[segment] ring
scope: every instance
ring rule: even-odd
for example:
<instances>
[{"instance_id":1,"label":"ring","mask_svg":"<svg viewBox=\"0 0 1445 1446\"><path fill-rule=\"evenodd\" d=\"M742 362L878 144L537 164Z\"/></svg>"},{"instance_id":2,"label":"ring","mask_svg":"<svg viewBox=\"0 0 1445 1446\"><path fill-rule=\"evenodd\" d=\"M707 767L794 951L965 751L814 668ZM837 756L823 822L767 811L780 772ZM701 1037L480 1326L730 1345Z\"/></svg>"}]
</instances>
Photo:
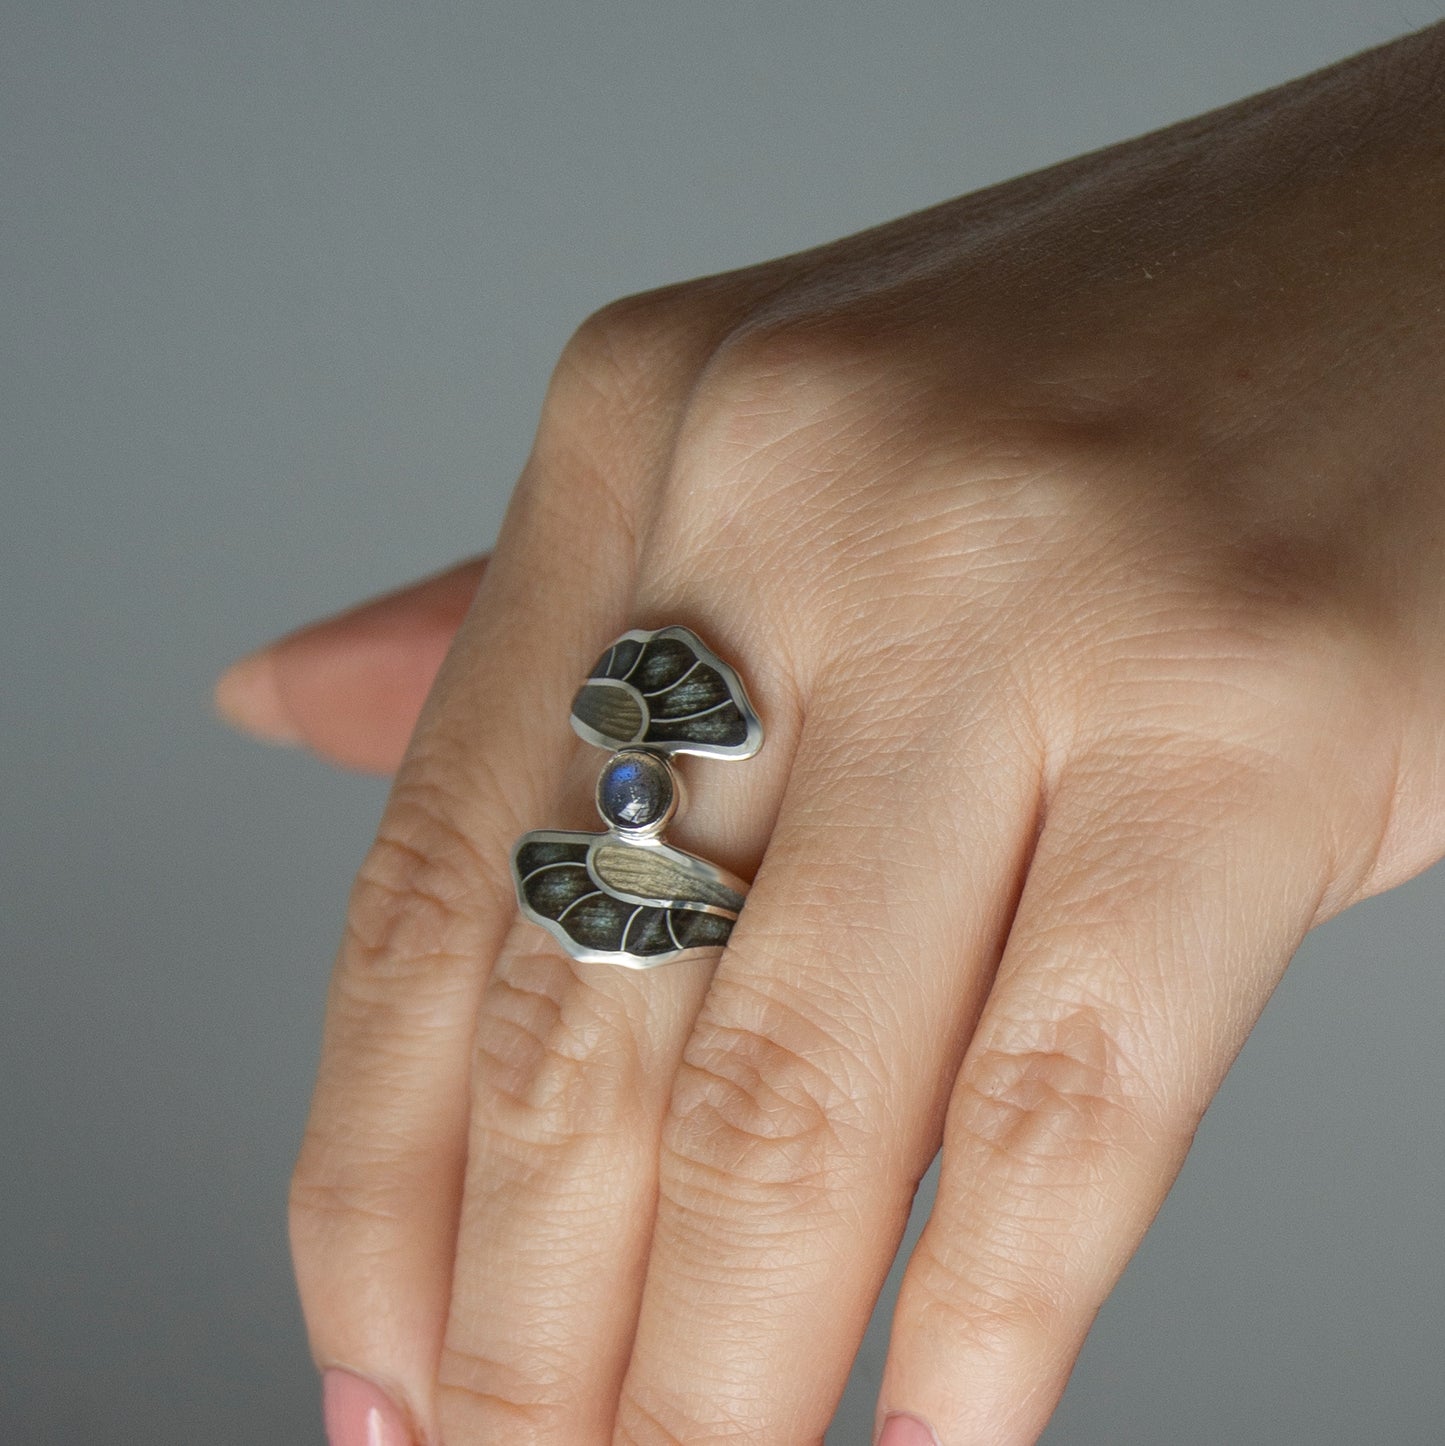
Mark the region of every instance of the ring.
<instances>
[{"instance_id":1,"label":"ring","mask_svg":"<svg viewBox=\"0 0 1445 1446\"><path fill-rule=\"evenodd\" d=\"M510 856L519 903L524 915L550 932L574 959L646 969L677 960L714 956L723 947L742 908L749 884L715 865L665 843L661 834L683 803L683 790L671 757L684 753L729 759L751 758L763 744L763 728L738 674L686 627L626 631L603 653L571 703L571 724L584 741L613 750L597 781L596 802L606 833L542 830L523 834Z\"/></svg>"}]
</instances>

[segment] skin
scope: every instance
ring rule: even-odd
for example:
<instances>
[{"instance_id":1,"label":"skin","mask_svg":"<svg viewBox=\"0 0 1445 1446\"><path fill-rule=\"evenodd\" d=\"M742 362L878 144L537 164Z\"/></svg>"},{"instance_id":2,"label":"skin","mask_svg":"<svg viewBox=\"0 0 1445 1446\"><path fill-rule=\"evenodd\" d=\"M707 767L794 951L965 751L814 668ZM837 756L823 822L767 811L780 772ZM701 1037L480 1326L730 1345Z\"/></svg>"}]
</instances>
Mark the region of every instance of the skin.
<instances>
[{"instance_id":1,"label":"skin","mask_svg":"<svg viewBox=\"0 0 1445 1446\"><path fill-rule=\"evenodd\" d=\"M1445 269L1445 35L1435 28L1227 109L799 255L614 303L584 324L558 363L531 454L492 557L284 641L252 662L250 687L320 752L356 766L399 769L377 840L359 874L330 994L320 1077L290 1200L296 1271L316 1360L384 1383L426 1441L574 1446L821 1442L924 1173L942 1149L938 1202L903 1280L879 1404L929 1421L943 1446L1018 1446L1042 1432L1092 1320L1175 1179L1200 1117L1306 930L1414 874L1445 853ZM742 671L770 731L750 763L687 762L690 809L668 837L756 882L723 959L637 972L575 963L515 911L507 850L524 829L594 826L589 793L604 754L578 743L565 722L572 689L617 632L675 622L691 625Z\"/></svg>"}]
</instances>

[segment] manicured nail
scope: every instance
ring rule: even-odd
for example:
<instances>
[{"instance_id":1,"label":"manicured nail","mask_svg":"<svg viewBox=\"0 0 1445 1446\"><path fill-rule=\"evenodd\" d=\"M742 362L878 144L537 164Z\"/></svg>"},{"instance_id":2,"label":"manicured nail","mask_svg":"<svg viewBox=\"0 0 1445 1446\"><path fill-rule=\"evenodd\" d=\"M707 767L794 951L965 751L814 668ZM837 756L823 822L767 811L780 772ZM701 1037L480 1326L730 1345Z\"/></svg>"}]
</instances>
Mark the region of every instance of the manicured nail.
<instances>
[{"instance_id":1,"label":"manicured nail","mask_svg":"<svg viewBox=\"0 0 1445 1446\"><path fill-rule=\"evenodd\" d=\"M224 720L241 731L268 742L292 746L302 743L302 736L283 701L277 680L274 659L269 650L262 650L242 658L230 666L216 682L213 697L215 708Z\"/></svg>"},{"instance_id":2,"label":"manicured nail","mask_svg":"<svg viewBox=\"0 0 1445 1446\"><path fill-rule=\"evenodd\" d=\"M910 1413L889 1413L885 1418L877 1446L940 1446L939 1440L929 1425L920 1418Z\"/></svg>"},{"instance_id":3,"label":"manicured nail","mask_svg":"<svg viewBox=\"0 0 1445 1446\"><path fill-rule=\"evenodd\" d=\"M330 1368L323 1375L323 1399L325 1427L329 1446L413 1446L413 1438L405 1417L399 1407L375 1384L351 1372L338 1368Z\"/></svg>"}]
</instances>

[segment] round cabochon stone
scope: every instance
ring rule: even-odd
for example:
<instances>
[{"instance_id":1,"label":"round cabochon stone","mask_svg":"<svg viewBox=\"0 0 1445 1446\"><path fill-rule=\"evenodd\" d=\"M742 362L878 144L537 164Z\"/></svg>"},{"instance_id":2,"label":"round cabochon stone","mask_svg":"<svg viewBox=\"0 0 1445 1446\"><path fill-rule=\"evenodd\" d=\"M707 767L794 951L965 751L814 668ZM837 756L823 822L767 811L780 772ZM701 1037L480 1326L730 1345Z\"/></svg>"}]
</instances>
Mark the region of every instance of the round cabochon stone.
<instances>
[{"instance_id":1,"label":"round cabochon stone","mask_svg":"<svg viewBox=\"0 0 1445 1446\"><path fill-rule=\"evenodd\" d=\"M657 829L665 824L675 805L677 789L671 766L663 756L641 749L630 749L617 752L603 768L597 787L596 799L599 812L604 820L614 828L628 831Z\"/></svg>"}]
</instances>

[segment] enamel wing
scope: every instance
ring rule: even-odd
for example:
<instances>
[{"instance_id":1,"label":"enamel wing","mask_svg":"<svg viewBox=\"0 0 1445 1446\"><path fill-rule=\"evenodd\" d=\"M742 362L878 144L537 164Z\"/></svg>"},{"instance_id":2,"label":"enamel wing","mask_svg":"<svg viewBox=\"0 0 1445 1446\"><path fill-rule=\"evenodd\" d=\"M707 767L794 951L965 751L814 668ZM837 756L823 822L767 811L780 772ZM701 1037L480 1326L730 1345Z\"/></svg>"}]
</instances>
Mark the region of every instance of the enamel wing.
<instances>
[{"instance_id":1,"label":"enamel wing","mask_svg":"<svg viewBox=\"0 0 1445 1446\"><path fill-rule=\"evenodd\" d=\"M598 660L572 703L571 721L575 731L587 741L612 750L637 744L666 754L687 753L740 760L756 754L762 743L762 727L736 672L713 653L688 628L673 626L652 631L632 630L619 637Z\"/></svg>"}]
</instances>

